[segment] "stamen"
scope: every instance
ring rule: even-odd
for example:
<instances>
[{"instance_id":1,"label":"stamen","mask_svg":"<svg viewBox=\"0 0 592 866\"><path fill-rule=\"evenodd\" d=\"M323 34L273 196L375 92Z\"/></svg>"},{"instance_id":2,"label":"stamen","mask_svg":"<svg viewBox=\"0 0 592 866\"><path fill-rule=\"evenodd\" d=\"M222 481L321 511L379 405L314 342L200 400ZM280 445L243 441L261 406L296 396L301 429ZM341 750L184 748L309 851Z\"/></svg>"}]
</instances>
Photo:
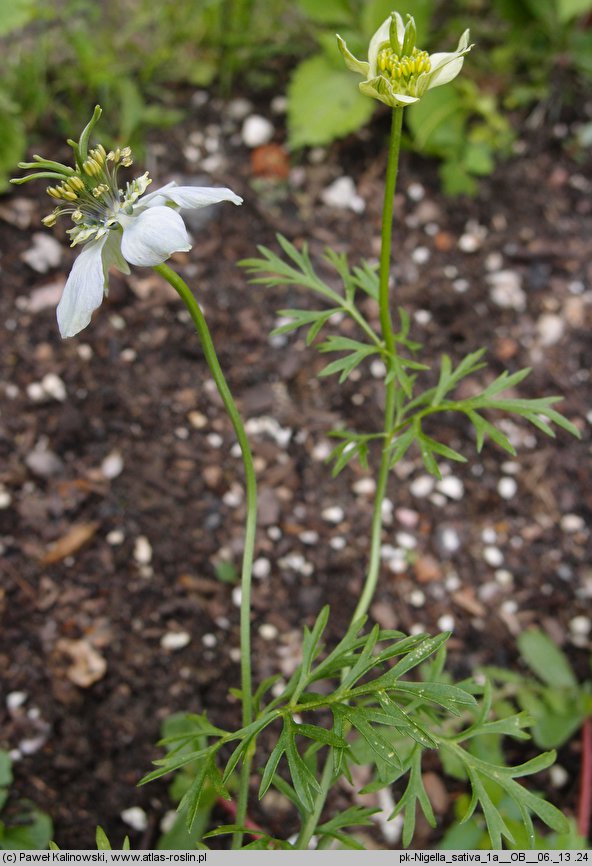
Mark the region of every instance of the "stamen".
<instances>
[{"instance_id":1,"label":"stamen","mask_svg":"<svg viewBox=\"0 0 592 866\"><path fill-rule=\"evenodd\" d=\"M90 157L83 163L82 167L84 172L90 176L97 177L102 173L102 166L96 160Z\"/></svg>"},{"instance_id":2,"label":"stamen","mask_svg":"<svg viewBox=\"0 0 592 866\"><path fill-rule=\"evenodd\" d=\"M428 72L432 66L427 52L414 48L410 55L398 56L388 44L378 53L377 64L380 71L393 81L407 88L412 80L424 72Z\"/></svg>"}]
</instances>

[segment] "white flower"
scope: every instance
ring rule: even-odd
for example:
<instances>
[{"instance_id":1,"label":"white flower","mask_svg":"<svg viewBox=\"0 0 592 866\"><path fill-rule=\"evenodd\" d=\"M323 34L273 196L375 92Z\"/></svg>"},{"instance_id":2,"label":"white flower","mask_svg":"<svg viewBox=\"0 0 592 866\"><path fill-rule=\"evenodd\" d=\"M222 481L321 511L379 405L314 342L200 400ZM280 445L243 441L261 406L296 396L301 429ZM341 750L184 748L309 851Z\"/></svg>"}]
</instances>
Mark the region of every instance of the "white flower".
<instances>
[{"instance_id":1,"label":"white flower","mask_svg":"<svg viewBox=\"0 0 592 866\"><path fill-rule=\"evenodd\" d=\"M101 144L88 151L88 137L101 112L97 107L78 144L71 142L76 158L76 169L35 156L35 163L21 163L19 167L36 169L37 173L13 182L21 183L40 177L56 179L61 183L47 189L48 194L61 204L42 221L48 226L53 226L60 215L70 214L75 226L68 230L73 245L84 245L72 268L57 309L58 324L62 337L74 336L89 324L92 314L100 305L108 290L108 271L112 266L127 274L130 265L151 266L163 263L175 252L191 250L191 241L178 209L193 209L224 201L240 205L243 200L228 188L178 186L173 182L148 194L144 194L151 181L147 173L127 184L125 190L118 189L117 174L120 166L127 167L132 163L130 148L117 149L107 153Z\"/></svg>"},{"instance_id":2,"label":"white flower","mask_svg":"<svg viewBox=\"0 0 592 866\"><path fill-rule=\"evenodd\" d=\"M462 34L455 52L430 54L415 47L416 30L413 17L409 15L406 25L399 13L394 12L380 26L371 39L368 51L368 61L359 61L351 54L342 38L337 36L338 46L349 69L366 77L359 87L362 92L392 107L403 107L418 101L427 90L448 83L458 75L462 67L464 57L471 49L468 29Z\"/></svg>"}]
</instances>

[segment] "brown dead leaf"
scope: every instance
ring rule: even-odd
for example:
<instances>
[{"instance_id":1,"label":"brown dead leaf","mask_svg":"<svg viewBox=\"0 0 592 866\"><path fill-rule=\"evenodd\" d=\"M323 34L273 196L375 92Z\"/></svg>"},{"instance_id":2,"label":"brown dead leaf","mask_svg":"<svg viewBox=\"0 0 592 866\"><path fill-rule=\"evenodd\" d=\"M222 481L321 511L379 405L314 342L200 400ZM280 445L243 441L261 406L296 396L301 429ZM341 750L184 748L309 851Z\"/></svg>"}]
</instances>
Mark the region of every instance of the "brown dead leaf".
<instances>
[{"instance_id":1,"label":"brown dead leaf","mask_svg":"<svg viewBox=\"0 0 592 866\"><path fill-rule=\"evenodd\" d=\"M77 640L62 638L56 643L56 650L71 658L72 664L66 669L66 675L71 682L82 688L88 688L96 682L104 677L107 669L107 664L105 660L92 646L87 640Z\"/></svg>"},{"instance_id":2,"label":"brown dead leaf","mask_svg":"<svg viewBox=\"0 0 592 866\"><path fill-rule=\"evenodd\" d=\"M68 532L50 546L46 553L42 557L40 562L44 565L54 564L75 553L93 538L97 531L100 524L97 522L89 522L81 524L76 524L71 527Z\"/></svg>"}]
</instances>

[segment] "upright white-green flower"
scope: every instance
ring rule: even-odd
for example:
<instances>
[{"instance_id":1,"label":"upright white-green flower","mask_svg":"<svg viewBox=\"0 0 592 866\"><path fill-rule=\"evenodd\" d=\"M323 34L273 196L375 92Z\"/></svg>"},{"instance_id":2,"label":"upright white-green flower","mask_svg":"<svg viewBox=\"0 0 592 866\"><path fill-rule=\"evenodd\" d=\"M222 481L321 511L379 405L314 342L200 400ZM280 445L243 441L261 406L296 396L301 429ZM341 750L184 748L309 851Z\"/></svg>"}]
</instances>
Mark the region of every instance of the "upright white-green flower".
<instances>
[{"instance_id":1,"label":"upright white-green flower","mask_svg":"<svg viewBox=\"0 0 592 866\"><path fill-rule=\"evenodd\" d=\"M462 68L464 56L471 50L468 29L462 34L455 52L430 54L415 47L416 29L413 17L408 14L406 25L399 13L394 12L381 25L370 40L368 52L368 61L360 61L354 57L341 37L337 36L339 48L349 69L364 76L365 80L359 84L361 92L392 107L403 107L419 100L427 90L446 84L455 78Z\"/></svg>"},{"instance_id":2,"label":"upright white-green flower","mask_svg":"<svg viewBox=\"0 0 592 866\"><path fill-rule=\"evenodd\" d=\"M37 178L48 178L60 182L47 188L48 194L59 203L53 212L43 219L44 225L53 226L60 215L70 215L75 227L68 230L73 246L83 245L83 249L75 261L57 308L58 324L62 337L74 336L89 324L93 312L99 307L108 291L108 271L112 265L127 275L130 265L151 266L163 263L173 252L191 250L191 242L178 208L199 208L222 201L230 201L239 206L243 200L228 188L186 187L170 183L148 194L144 194L151 181L147 173L127 183L125 189L118 188L118 168L132 165L131 150L125 148L107 152L100 144L88 151L89 134L102 113L98 106L78 142L68 141L74 151L76 164L74 168L36 156L33 163L19 163L20 168L35 169L37 173L12 181L19 184Z\"/></svg>"}]
</instances>

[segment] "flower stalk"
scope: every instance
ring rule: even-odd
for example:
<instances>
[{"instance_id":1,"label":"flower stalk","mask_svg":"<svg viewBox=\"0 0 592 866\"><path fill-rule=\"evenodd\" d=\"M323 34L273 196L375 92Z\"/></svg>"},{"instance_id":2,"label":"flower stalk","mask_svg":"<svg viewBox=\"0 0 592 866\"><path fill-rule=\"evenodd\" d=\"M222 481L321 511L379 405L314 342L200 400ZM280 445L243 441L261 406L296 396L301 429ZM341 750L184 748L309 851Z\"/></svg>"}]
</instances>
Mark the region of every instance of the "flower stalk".
<instances>
[{"instance_id":1,"label":"flower stalk","mask_svg":"<svg viewBox=\"0 0 592 866\"><path fill-rule=\"evenodd\" d=\"M179 295L189 313L197 331L208 366L231 422L240 447L244 467L246 494L246 519L241 578L240 643L242 722L244 728L253 721L253 701L251 651L251 631L250 624L252 575L257 515L257 486L253 458L243 423L220 365L207 323L199 304L184 280L165 263L152 268L166 280ZM243 827L246 821L250 774L254 751L250 748L242 764L236 815L236 824ZM242 841L242 833L236 833L233 839L233 848L240 848Z\"/></svg>"}]
</instances>

